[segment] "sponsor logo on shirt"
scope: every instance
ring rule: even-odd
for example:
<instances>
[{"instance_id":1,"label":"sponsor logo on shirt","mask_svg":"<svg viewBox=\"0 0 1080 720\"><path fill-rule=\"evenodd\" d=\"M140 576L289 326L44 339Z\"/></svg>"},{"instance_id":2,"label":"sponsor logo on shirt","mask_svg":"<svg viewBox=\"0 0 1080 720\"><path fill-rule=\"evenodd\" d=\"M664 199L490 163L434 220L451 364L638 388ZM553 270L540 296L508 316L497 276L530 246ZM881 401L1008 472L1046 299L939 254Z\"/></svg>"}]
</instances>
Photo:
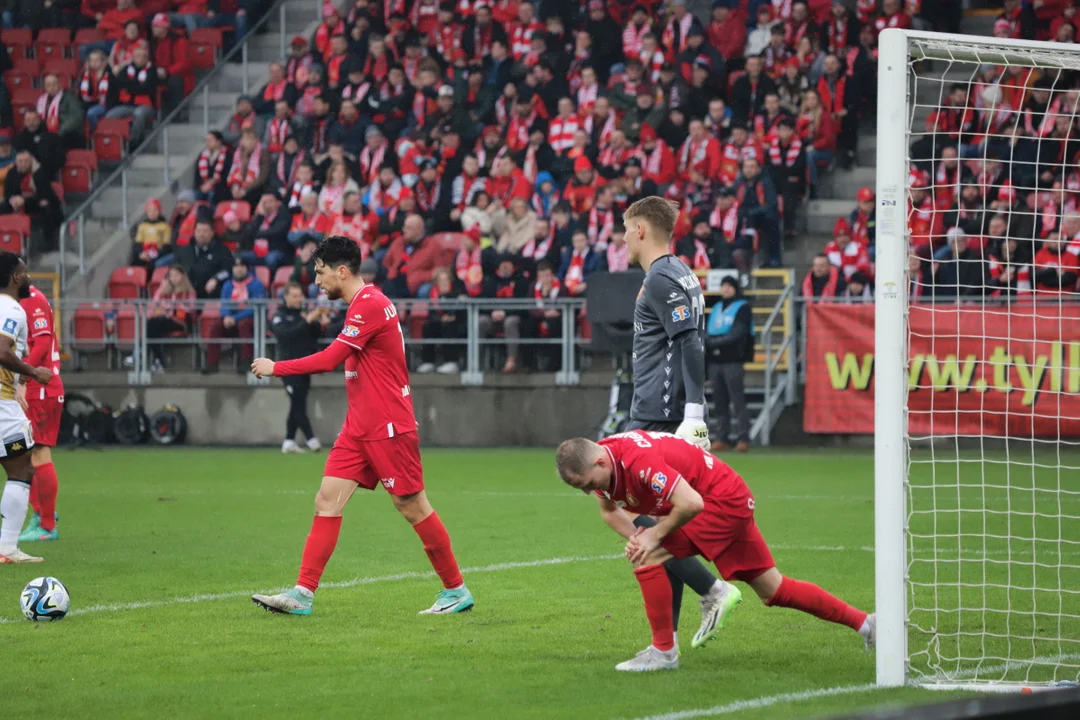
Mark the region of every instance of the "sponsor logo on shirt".
<instances>
[{"instance_id":1,"label":"sponsor logo on shirt","mask_svg":"<svg viewBox=\"0 0 1080 720\"><path fill-rule=\"evenodd\" d=\"M391 489L395 486L396 479L392 477L388 478L381 478L380 481L387 489Z\"/></svg>"},{"instance_id":2,"label":"sponsor logo on shirt","mask_svg":"<svg viewBox=\"0 0 1080 720\"><path fill-rule=\"evenodd\" d=\"M673 292L668 295L667 304L674 304L680 302L683 296L677 292Z\"/></svg>"},{"instance_id":3,"label":"sponsor logo on shirt","mask_svg":"<svg viewBox=\"0 0 1080 720\"><path fill-rule=\"evenodd\" d=\"M668 480L665 474L661 472L657 472L651 479L650 486L654 493L660 494L664 492Z\"/></svg>"},{"instance_id":4,"label":"sponsor logo on shirt","mask_svg":"<svg viewBox=\"0 0 1080 720\"><path fill-rule=\"evenodd\" d=\"M360 333L360 329L353 325L345 325L341 333L347 337L353 338L357 337Z\"/></svg>"},{"instance_id":5,"label":"sponsor logo on shirt","mask_svg":"<svg viewBox=\"0 0 1080 720\"><path fill-rule=\"evenodd\" d=\"M48 325L48 321L44 318L34 320L34 329L39 330L47 329Z\"/></svg>"},{"instance_id":6,"label":"sponsor logo on shirt","mask_svg":"<svg viewBox=\"0 0 1080 720\"><path fill-rule=\"evenodd\" d=\"M749 498L748 501L748 507L751 511L755 509L755 502L754 498Z\"/></svg>"},{"instance_id":7,"label":"sponsor logo on shirt","mask_svg":"<svg viewBox=\"0 0 1080 720\"><path fill-rule=\"evenodd\" d=\"M411 387L408 385L406 385L402 387L401 391L402 397L408 397L411 393Z\"/></svg>"},{"instance_id":8,"label":"sponsor logo on shirt","mask_svg":"<svg viewBox=\"0 0 1080 720\"><path fill-rule=\"evenodd\" d=\"M17 323L15 319L11 318L7 318L4 322L3 327L3 331L7 333L15 333L17 329Z\"/></svg>"},{"instance_id":9,"label":"sponsor logo on shirt","mask_svg":"<svg viewBox=\"0 0 1080 720\"><path fill-rule=\"evenodd\" d=\"M358 377L358 373L355 371L345 371L345 378L348 379L355 379Z\"/></svg>"},{"instance_id":10,"label":"sponsor logo on shirt","mask_svg":"<svg viewBox=\"0 0 1080 720\"><path fill-rule=\"evenodd\" d=\"M673 321L677 322L684 321L690 318L690 312L688 307L684 305L681 305L674 308L671 314Z\"/></svg>"}]
</instances>

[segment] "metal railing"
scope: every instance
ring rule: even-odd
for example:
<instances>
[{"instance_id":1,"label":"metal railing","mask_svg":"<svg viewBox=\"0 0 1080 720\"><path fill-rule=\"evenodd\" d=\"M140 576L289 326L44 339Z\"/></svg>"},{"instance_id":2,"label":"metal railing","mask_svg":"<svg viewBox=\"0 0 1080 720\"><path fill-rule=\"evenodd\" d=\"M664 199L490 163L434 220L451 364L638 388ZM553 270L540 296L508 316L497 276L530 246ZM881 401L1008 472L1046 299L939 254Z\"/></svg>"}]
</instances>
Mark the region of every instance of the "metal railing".
<instances>
[{"instance_id":1,"label":"metal railing","mask_svg":"<svg viewBox=\"0 0 1080 720\"><path fill-rule=\"evenodd\" d=\"M796 350L797 338L796 329L792 320L792 303L795 296L795 284L789 284L784 287L764 324L758 332L764 352L764 373L763 406L759 414L751 423L750 438L767 447L770 443L772 429L785 407L795 403L797 377L796 364L789 355ZM780 338L776 338L777 333L783 334Z\"/></svg>"},{"instance_id":2,"label":"metal railing","mask_svg":"<svg viewBox=\"0 0 1080 720\"><path fill-rule=\"evenodd\" d=\"M410 367L417 369L424 346L433 346L444 357L462 357L458 375L463 386L483 384L487 369L495 367L499 357L517 345L520 365L534 365L542 372L552 374L553 385L574 385L580 383L576 351L580 344L578 319L584 307L584 299L569 298L554 300L440 300L436 307L431 301L413 299L395 300ZM254 309L250 337L212 337L215 319L220 317L221 301L203 300L188 306L185 332L152 338L148 337L148 321L160 313L161 304L151 300L85 300L61 299L56 307L66 341L64 348L80 368L89 367L94 356L104 356L107 369L126 368L131 385L168 385L168 373L151 372L151 344L174 348L185 347L193 350L188 372L206 368L205 351L212 344L234 346L234 365L238 371L246 370L238 360L240 346L249 347L253 357L273 357L277 342L270 332L271 318L282 302L274 299L252 301L246 305ZM452 338L427 339L422 337L423 322L439 311L465 312L464 333ZM332 319L320 343L330 344L344 321L345 303L325 305ZM521 339L506 338L506 321L489 322L495 309L520 318ZM545 337L536 332L539 311L558 310L558 317L547 320L558 328ZM245 373L250 385L269 383ZM318 301L307 301L306 309L319 307ZM481 337L481 324L488 326L488 333Z\"/></svg>"},{"instance_id":3,"label":"metal railing","mask_svg":"<svg viewBox=\"0 0 1080 720\"><path fill-rule=\"evenodd\" d=\"M129 229L132 224L128 196L131 185L129 174L137 158L153 151L160 139L163 161L162 180L165 187L171 187L175 179L171 173L169 131L172 124L182 116L195 117L191 114L201 101L202 128L204 134L211 130L210 110L210 88L213 83L223 77L230 62L238 58L241 69L241 95L248 92L250 79L249 44L258 36L258 32L269 24L274 17L278 17L281 63L286 60L286 5L290 0L277 0L260 19L250 27L248 33L235 44L196 85L194 89L173 110L163 117L160 110L153 127L144 136L136 147L130 148L118 165L105 179L99 181L86 198L66 216L59 233L59 256L57 272L60 276L62 286L66 286L67 274L66 252L69 244L69 226L75 224L74 237L78 254L78 271L81 276L87 274L86 257L86 222L93 206L105 192L119 184L121 191L120 228ZM187 158L194 151L190 145L184 145L176 155ZM313 2L318 20L321 5Z\"/></svg>"}]
</instances>

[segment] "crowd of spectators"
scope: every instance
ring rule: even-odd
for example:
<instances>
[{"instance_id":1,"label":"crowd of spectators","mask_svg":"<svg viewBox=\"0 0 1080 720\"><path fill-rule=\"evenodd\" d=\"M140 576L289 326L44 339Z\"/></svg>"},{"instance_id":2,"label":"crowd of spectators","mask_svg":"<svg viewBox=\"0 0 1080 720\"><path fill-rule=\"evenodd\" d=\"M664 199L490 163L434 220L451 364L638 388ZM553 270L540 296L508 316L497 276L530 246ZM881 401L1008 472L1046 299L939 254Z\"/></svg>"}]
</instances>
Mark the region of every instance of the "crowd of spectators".
<instances>
[{"instance_id":1,"label":"crowd of spectators","mask_svg":"<svg viewBox=\"0 0 1080 720\"><path fill-rule=\"evenodd\" d=\"M206 228L214 264L227 253L311 289L309 243L331 233L351 236L375 266L375 281L394 297L550 298L584 295L591 273L628 268L620 213L639 196L662 194L682 209L671 249L697 270L780 265L803 200L814 193L819 174L856 165L860 124L873 112L876 89L876 37L884 27L947 26L951 19L897 0L852 4L822 0L715 0L707 17L693 16L684 0L557 2L546 0L355 0L346 6L325 1L322 22L311 37L293 37L288 56L270 67L270 81L251 96L240 97L225 129L208 135L190 185L169 222L171 233L135 243L132 263L165 268L196 241L196 227ZM521 366L516 339L559 331L553 317L497 312L484 317L481 332L507 338L506 371ZM202 298L220 295L225 262L192 282ZM424 330L441 336L464 332L456 314L442 324L424 322ZM450 367L453 360L427 353L422 368ZM449 257L441 234L454 233Z\"/></svg>"},{"instance_id":2,"label":"crowd of spectators","mask_svg":"<svg viewBox=\"0 0 1080 720\"><path fill-rule=\"evenodd\" d=\"M909 294L913 300L982 301L988 298L1063 299L1080 292L1080 176L1075 169L1080 146L1080 74L1074 71L1007 66L955 64L971 77L952 84L942 84L926 70L926 85L942 89L911 147L907 206ZM862 188L850 216L836 219L834 238L814 260L802 283L802 295L807 297L872 300L876 219L873 189ZM994 37L1074 43L1079 22L1073 0L1047 0L1035 3L1006 0L993 25Z\"/></svg>"},{"instance_id":3,"label":"crowd of spectators","mask_svg":"<svg viewBox=\"0 0 1080 720\"><path fill-rule=\"evenodd\" d=\"M0 214L27 214L40 239L34 250L53 250L63 214L60 174L70 151L90 147L93 134L102 119L130 120L129 143L135 146L162 112L170 112L193 88L196 80L187 35L195 28L220 27L228 38L240 37L270 4L270 0L115 0L48 0L42 3L7 0L0 2L0 19L5 30L29 29L33 43L18 44L14 58L5 43L0 43L0 70L6 81L0 85L0 181L4 185ZM43 31L55 32L47 42L39 43ZM76 33L92 31L91 39L82 41ZM25 69L28 60L34 69Z\"/></svg>"}]
</instances>

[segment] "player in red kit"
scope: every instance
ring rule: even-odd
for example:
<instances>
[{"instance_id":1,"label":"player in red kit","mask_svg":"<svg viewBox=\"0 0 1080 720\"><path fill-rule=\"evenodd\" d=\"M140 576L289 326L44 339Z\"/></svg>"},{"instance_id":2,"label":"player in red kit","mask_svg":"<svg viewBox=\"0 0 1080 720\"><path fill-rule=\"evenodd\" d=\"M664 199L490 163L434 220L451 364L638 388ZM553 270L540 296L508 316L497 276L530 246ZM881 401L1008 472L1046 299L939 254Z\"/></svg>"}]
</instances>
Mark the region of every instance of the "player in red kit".
<instances>
[{"instance_id":1,"label":"player in red kit","mask_svg":"<svg viewBox=\"0 0 1080 720\"><path fill-rule=\"evenodd\" d=\"M46 385L39 384L31 376L26 383L27 416L30 421L35 445L31 453L34 475L30 490L30 502L34 512L29 525L20 535L19 542L47 541L57 539L56 504L58 489L58 479L51 455L51 449L57 442L64 401L64 389L60 374L60 353L55 331L55 319L54 312L44 294L31 285L29 297L21 299L20 304L26 314L28 329L28 349L26 360L31 365L49 368L53 375Z\"/></svg>"},{"instance_id":2,"label":"player in red kit","mask_svg":"<svg viewBox=\"0 0 1080 720\"><path fill-rule=\"evenodd\" d=\"M849 627L861 634L869 650L875 644L875 617L847 604L814 584L781 576L754 519L754 498L743 479L725 463L690 442L666 433L635 431L613 435L597 443L581 437L565 441L557 450L556 459L559 474L568 485L597 496L604 521L627 541L626 556L631 561L642 592L653 639L652 644L634 658L616 666L619 671L651 671L678 668L679 657L673 636L671 587L662 564L670 559L700 555L713 562L728 585L725 589L726 606L718 627L741 599L731 580L747 582L767 606L789 607ZM635 515L648 515L658 519L657 525L641 530L632 523Z\"/></svg>"},{"instance_id":3,"label":"player in red kit","mask_svg":"<svg viewBox=\"0 0 1080 720\"><path fill-rule=\"evenodd\" d=\"M251 366L256 377L301 375L331 372L343 364L348 408L342 430L329 454L315 502L316 513L304 549L297 584L292 590L273 596L253 595L253 601L267 610L298 615L311 614L313 596L338 540L344 507L358 486L370 490L381 484L391 496L395 506L415 530L444 589L437 594L435 604L421 614L446 614L471 610L475 599L465 586L446 529L428 501L424 487L416 421L412 404L402 331L394 304L377 287L366 285L360 275L361 249L352 239L332 235L321 242L315 253L316 283L331 300L342 299L350 302L342 332L326 350L302 358L278 362L260 357Z\"/></svg>"}]
</instances>

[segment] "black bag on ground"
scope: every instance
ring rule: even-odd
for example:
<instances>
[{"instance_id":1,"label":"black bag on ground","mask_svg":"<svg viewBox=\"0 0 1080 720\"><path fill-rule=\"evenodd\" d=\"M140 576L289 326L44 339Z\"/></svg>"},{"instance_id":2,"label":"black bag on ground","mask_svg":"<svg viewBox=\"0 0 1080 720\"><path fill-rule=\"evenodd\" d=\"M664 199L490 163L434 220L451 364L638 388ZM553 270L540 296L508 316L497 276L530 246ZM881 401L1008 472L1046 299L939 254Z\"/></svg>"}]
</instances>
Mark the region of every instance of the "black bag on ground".
<instances>
[{"instance_id":1,"label":"black bag on ground","mask_svg":"<svg viewBox=\"0 0 1080 720\"><path fill-rule=\"evenodd\" d=\"M149 435L149 421L141 406L131 405L113 414L115 439L121 444L130 445L145 443Z\"/></svg>"},{"instance_id":2,"label":"black bag on ground","mask_svg":"<svg viewBox=\"0 0 1080 720\"><path fill-rule=\"evenodd\" d=\"M155 443L162 445L173 445L183 443L186 436L187 424L184 416L178 407L172 404L167 404L150 418L150 436Z\"/></svg>"}]
</instances>

